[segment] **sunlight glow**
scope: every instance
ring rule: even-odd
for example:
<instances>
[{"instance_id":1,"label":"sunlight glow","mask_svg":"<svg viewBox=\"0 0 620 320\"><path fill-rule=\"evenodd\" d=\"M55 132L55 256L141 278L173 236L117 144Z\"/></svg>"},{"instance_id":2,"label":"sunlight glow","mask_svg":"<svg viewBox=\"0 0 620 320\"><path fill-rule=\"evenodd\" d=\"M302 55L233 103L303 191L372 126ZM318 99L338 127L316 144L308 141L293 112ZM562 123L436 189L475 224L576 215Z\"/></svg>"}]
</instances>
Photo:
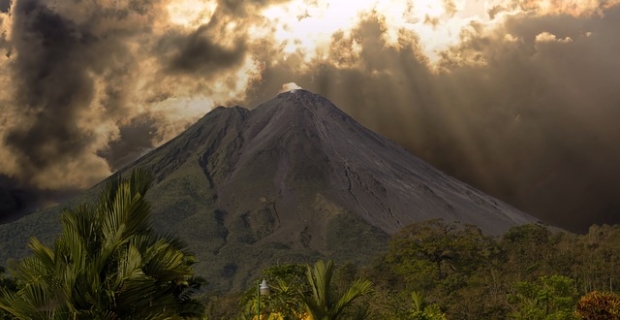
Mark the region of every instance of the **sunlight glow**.
<instances>
[{"instance_id":1,"label":"sunlight glow","mask_svg":"<svg viewBox=\"0 0 620 320\"><path fill-rule=\"evenodd\" d=\"M261 80L261 67L267 64L292 63L301 71L324 62L343 68L350 67L363 59L358 59L365 51L363 40L355 32L362 22L371 18L382 23L380 36L385 41L385 45L397 48L410 44L417 46L416 54L422 55L431 70L439 72L441 57L449 53L471 34L479 35L490 34L510 16L521 14L549 15L558 14L583 15L595 14L603 8L619 4L620 0L607 0L603 3L599 0L399 0L359 0L353 1L331 0L287 0L264 6L248 6L255 9L240 21L226 17L220 20L220 32L209 35L221 46L234 47L234 41L240 37L245 39L248 50L245 61L237 71L220 77L221 80L210 85L209 91L220 96L216 101L241 98L250 83ZM167 9L170 23L190 31L210 21L218 8L217 0L170 0ZM252 52L252 48L269 49L271 61L257 61L254 57L259 55ZM570 39L559 39L543 33L537 37L537 41L570 41ZM468 60L462 58L463 64L486 64L484 59ZM348 47L333 47L335 37L346 40L337 45ZM334 52L342 52L341 58L334 61ZM518 39L506 34L506 41L513 42Z\"/></svg>"},{"instance_id":2,"label":"sunlight glow","mask_svg":"<svg viewBox=\"0 0 620 320\"><path fill-rule=\"evenodd\" d=\"M460 43L462 32L474 24L490 29L503 22L504 17L525 12L533 12L539 15L557 14L588 15L600 13L601 9L617 5L620 0L518 0L362 0L351 1L330 0L292 0L281 2L259 9L257 13L262 19L249 19L243 22L249 25L248 33L251 41L259 41L267 37L275 39L275 44L280 53L286 55L298 55L304 63L328 58L329 48L333 36L340 32L346 38L351 37L351 32L363 19L373 16L385 22L386 29L383 34L388 45L399 46L399 34L405 31L415 34L419 41L422 52L432 64L439 60L442 52ZM194 29L210 21L218 6L217 0L173 0L167 6L170 22L174 25L189 29Z\"/></svg>"},{"instance_id":3,"label":"sunlight glow","mask_svg":"<svg viewBox=\"0 0 620 320\"><path fill-rule=\"evenodd\" d=\"M452 1L434 0L360 0L353 2L321 0L312 1L306 0L294 0L287 3L270 6L261 12L267 22L264 28L268 29L282 49L283 54L303 53L304 61L308 62L312 60L325 58L332 36L341 31L345 37L349 37L351 32L359 23L363 19L373 15L384 21L387 27L384 34L385 39L389 45L398 45L400 31L405 30L416 33L420 40L423 51L432 60L438 60L438 52L458 43L461 30L473 20L483 21L487 17L483 2L472 0L456 0ZM265 30L261 34L270 33ZM456 13L465 13L457 16Z\"/></svg>"},{"instance_id":4,"label":"sunlight glow","mask_svg":"<svg viewBox=\"0 0 620 320\"><path fill-rule=\"evenodd\" d=\"M175 25L181 26L187 28L194 28L207 23L210 21L218 6L217 1L197 0L176 0L171 2L167 6L169 17L169 21Z\"/></svg>"}]
</instances>

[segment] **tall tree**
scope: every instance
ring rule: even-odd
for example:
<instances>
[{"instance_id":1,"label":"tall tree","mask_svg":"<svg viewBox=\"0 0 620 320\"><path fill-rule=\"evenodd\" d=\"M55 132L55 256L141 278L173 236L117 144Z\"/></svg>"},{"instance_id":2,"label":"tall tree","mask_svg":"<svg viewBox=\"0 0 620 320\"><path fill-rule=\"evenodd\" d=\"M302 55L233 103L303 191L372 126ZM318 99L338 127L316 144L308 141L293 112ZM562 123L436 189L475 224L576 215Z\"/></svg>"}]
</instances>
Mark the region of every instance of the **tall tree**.
<instances>
[{"instance_id":1,"label":"tall tree","mask_svg":"<svg viewBox=\"0 0 620 320\"><path fill-rule=\"evenodd\" d=\"M490 238L483 235L478 227L471 225L463 224L456 222L447 223L440 218L426 221L414 223L405 227L395 234L390 241L389 249L385 259L397 273L402 274L411 283L423 283L432 286L436 280L441 280L453 273L468 274L472 273L478 269L481 261L491 261L495 255L493 243ZM428 277L431 273L435 277ZM412 288L416 290L421 288Z\"/></svg>"},{"instance_id":2,"label":"tall tree","mask_svg":"<svg viewBox=\"0 0 620 320\"><path fill-rule=\"evenodd\" d=\"M118 176L108 183L95 204L83 204L75 209L63 211L62 226L63 232L50 248L35 238L31 238L30 245L33 255L19 262L13 262L9 269L22 286L15 294L3 289L0 296L0 308L21 319L179 319L200 317L204 311L204 306L191 298L202 282L193 277L194 256L186 250L186 245L180 240L171 236L155 233L150 224L150 206L144 197L153 180L152 174L140 169L132 172L130 177L122 179Z\"/></svg>"}]
</instances>

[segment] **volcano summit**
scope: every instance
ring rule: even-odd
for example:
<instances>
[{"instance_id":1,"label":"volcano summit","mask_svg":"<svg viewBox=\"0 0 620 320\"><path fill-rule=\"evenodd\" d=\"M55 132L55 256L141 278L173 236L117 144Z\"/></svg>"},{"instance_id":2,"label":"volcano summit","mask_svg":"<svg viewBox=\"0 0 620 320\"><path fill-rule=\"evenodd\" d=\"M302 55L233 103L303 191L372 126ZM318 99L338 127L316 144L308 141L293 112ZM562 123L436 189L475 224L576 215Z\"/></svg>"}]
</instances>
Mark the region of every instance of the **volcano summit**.
<instances>
[{"instance_id":1,"label":"volcano summit","mask_svg":"<svg viewBox=\"0 0 620 320\"><path fill-rule=\"evenodd\" d=\"M219 107L206 115L182 134L125 168L125 172L135 167L146 167L155 174L157 183L146 196L152 202L154 225L157 229L175 234L188 242L198 258L197 273L204 276L218 288L241 288L259 268L279 262L301 262L323 257L366 263L384 248L390 235L409 223L435 218L477 225L486 234L499 234L516 225L537 222L534 218L441 172L394 143L366 129L323 97L304 90L299 89L283 93L251 110L239 107L227 108ZM11 224L0 226L3 247L1 259L23 256L27 237L33 234L49 242L59 231L59 208L35 213ZM66 205L90 199L98 191L96 187ZM19 250L9 248L6 243L21 241Z\"/></svg>"}]
</instances>

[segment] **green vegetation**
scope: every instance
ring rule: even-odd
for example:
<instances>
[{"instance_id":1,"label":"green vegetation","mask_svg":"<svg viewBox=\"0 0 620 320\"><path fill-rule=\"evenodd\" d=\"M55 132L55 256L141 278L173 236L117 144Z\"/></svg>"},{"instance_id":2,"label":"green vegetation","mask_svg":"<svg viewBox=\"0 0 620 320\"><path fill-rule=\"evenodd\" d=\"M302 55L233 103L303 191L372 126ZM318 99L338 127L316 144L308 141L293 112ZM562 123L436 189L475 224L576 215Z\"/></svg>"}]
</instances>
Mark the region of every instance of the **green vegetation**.
<instances>
[{"instance_id":1,"label":"green vegetation","mask_svg":"<svg viewBox=\"0 0 620 320\"><path fill-rule=\"evenodd\" d=\"M343 293L335 293L332 285L333 269L333 261L326 262L320 260L312 267L308 266L307 273L307 280L312 290L312 294L303 298L303 303L311 319L332 320L341 319L341 316L345 310L354 300L371 292L372 283L367 280L355 280ZM356 319L363 319L367 317L366 308L361 312L356 314Z\"/></svg>"},{"instance_id":2,"label":"green vegetation","mask_svg":"<svg viewBox=\"0 0 620 320\"><path fill-rule=\"evenodd\" d=\"M157 232L151 221L151 207L145 196L154 178L148 172L137 170L124 179L117 177L106 186L99 186L100 195L62 213L60 233L50 246L34 237L30 242L30 257L9 264L10 278L0 269L0 319L258 319L259 307L258 280L266 279L271 289L269 295L260 296L260 319L349 320L361 319L376 320L512 319L535 320L579 320L620 319L620 226L593 226L586 235L577 235L536 225L526 225L513 228L500 237L487 237L475 226L437 220L419 222L405 227L391 237L385 250L369 265L319 260L321 255L298 254L298 263L279 263L263 269L259 277L251 277L244 292L234 291L224 293L205 287L206 281L194 275L195 258L181 239ZM328 226L326 235L332 246L338 245L337 234L348 232L346 224L370 238L375 231L363 228L343 213ZM203 237L227 235L216 215L212 228ZM342 261L353 254L335 248L329 251ZM236 266L213 260L208 263L224 264L231 269L256 269L258 265ZM212 240L197 249L217 249L221 244ZM248 247L235 253L260 255ZM278 252L296 252L286 247L273 247ZM188 225L184 225L188 232L201 232ZM277 261L278 254L271 254L268 261ZM371 245L366 238L360 246Z\"/></svg>"},{"instance_id":3,"label":"green vegetation","mask_svg":"<svg viewBox=\"0 0 620 320\"><path fill-rule=\"evenodd\" d=\"M200 287L200 282L192 277L193 255L187 252L183 242L173 237L155 233L150 226L150 207L143 197L152 182L152 176L141 170L135 170L130 178L110 183L100 196L99 201L92 205L85 204L74 210L65 211L62 218L63 231L52 247L45 246L34 237L29 244L33 256L11 264L10 268L20 288L15 291L2 289L0 299L0 309L19 319L175 319L200 318L204 313L202 304L190 297Z\"/></svg>"},{"instance_id":4,"label":"green vegetation","mask_svg":"<svg viewBox=\"0 0 620 320\"><path fill-rule=\"evenodd\" d=\"M412 292L418 292L445 313L447 319L587 319L576 312L579 298L595 290L615 291L619 289L618 255L620 247L620 226L593 226L587 235L577 235L561 231L552 231L539 225L526 225L513 228L500 238L491 238L480 233L475 227L454 223L446 223L440 220L431 220L407 226L393 236L387 253L377 259L372 267L368 268L366 276L374 281L377 293L391 298L373 300L373 313L380 315L378 319L404 319L410 308L409 297ZM581 298L582 310L592 310L592 304L610 309L617 301L609 298L604 302L590 298L588 306Z\"/></svg>"},{"instance_id":5,"label":"green vegetation","mask_svg":"<svg viewBox=\"0 0 620 320\"><path fill-rule=\"evenodd\" d=\"M5 271L5 267L0 267L0 292L6 292L12 294L16 293L18 289L17 284L13 278L4 276ZM0 319L3 320L14 319L14 317L9 313L1 309L0 310Z\"/></svg>"},{"instance_id":6,"label":"green vegetation","mask_svg":"<svg viewBox=\"0 0 620 320\"><path fill-rule=\"evenodd\" d=\"M262 278L269 279L269 285L271 289L269 296L261 300L261 306L262 314L277 314L282 320L288 320L299 319L306 312L303 302L303 298L310 289L309 285L306 280L305 273L307 268L300 264L286 264L270 267L262 272ZM242 317L248 319L252 319L257 314L258 298L258 291L256 286L248 289L241 300L244 307ZM234 316L234 309L230 316Z\"/></svg>"},{"instance_id":7,"label":"green vegetation","mask_svg":"<svg viewBox=\"0 0 620 320\"><path fill-rule=\"evenodd\" d=\"M449 223L439 220L430 220L409 225L392 237L387 252L377 257L373 264L360 269L350 264L334 267L332 283L337 292L343 292L357 279L371 279L373 292L357 300L347 312L342 313L340 319L413 319L417 320L470 319L574 320L579 319L620 319L620 298L616 293L620 287L616 279L620 279L618 264L620 255L620 226L593 226L587 235L578 235L560 231L552 231L540 225L526 225L513 228L502 237L496 238L485 236L476 227L459 223ZM304 280L304 266L296 264L277 265L263 271L262 278L267 279L272 287L272 295L263 299L265 319L301 319L307 306L304 302L313 297L312 281ZM242 309L247 310L245 319L252 319L255 310L250 307L256 304L256 288L250 288L243 298L238 298L241 304L218 305L219 311L229 308L227 318L209 313L209 319L234 319ZM316 319L330 319L321 314Z\"/></svg>"},{"instance_id":8,"label":"green vegetation","mask_svg":"<svg viewBox=\"0 0 620 320\"><path fill-rule=\"evenodd\" d=\"M444 313L442 313L438 305L434 304L428 304L420 293L416 292L411 293L412 303L412 308L401 318L411 320L445 320L446 318Z\"/></svg>"},{"instance_id":9,"label":"green vegetation","mask_svg":"<svg viewBox=\"0 0 620 320\"><path fill-rule=\"evenodd\" d=\"M354 279L356 271L349 269L352 265L347 265L336 270L333 261L327 261L319 260L313 265L290 264L275 266L265 270L263 274L265 279L270 279L270 295L260 298L261 308L261 317L285 320L294 319L315 319L328 320L351 319L365 319L369 317L368 304L356 302L372 293L372 284L369 280ZM240 315L240 319L251 319L258 314L258 291L256 287L248 290L242 299L243 310ZM230 319L231 315L227 317L213 317L213 319Z\"/></svg>"},{"instance_id":10,"label":"green vegetation","mask_svg":"<svg viewBox=\"0 0 620 320\"><path fill-rule=\"evenodd\" d=\"M534 282L526 281L517 282L514 286L516 292L510 297L513 305L517 308L510 316L515 319L529 319L572 320L577 318L573 311L577 298L577 292L572 279L562 276L555 275L551 276L543 276Z\"/></svg>"}]
</instances>

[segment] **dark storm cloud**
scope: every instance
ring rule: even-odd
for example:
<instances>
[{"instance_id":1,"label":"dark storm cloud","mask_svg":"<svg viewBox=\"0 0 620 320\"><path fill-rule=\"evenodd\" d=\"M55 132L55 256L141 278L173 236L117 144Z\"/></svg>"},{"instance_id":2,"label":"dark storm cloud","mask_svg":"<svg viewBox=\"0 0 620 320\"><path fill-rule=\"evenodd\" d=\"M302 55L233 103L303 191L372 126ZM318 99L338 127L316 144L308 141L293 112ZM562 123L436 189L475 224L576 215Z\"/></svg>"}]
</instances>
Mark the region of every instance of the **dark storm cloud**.
<instances>
[{"instance_id":1,"label":"dark storm cloud","mask_svg":"<svg viewBox=\"0 0 620 320\"><path fill-rule=\"evenodd\" d=\"M270 5L280 4L285 3L290 1L288 0L218 0L219 5L226 14L241 18L245 18L249 15L252 15L254 11L260 8Z\"/></svg>"},{"instance_id":2,"label":"dark storm cloud","mask_svg":"<svg viewBox=\"0 0 620 320\"><path fill-rule=\"evenodd\" d=\"M218 71L237 66L242 62L247 52L247 48L242 37L236 40L233 47L229 49L222 46L212 40L212 33L217 32L219 28L215 18L209 24L202 26L189 35L175 34L164 37L160 43L159 48L163 64L168 66L165 70L171 73L181 73L199 75L203 77L210 77L215 75Z\"/></svg>"},{"instance_id":3,"label":"dark storm cloud","mask_svg":"<svg viewBox=\"0 0 620 320\"><path fill-rule=\"evenodd\" d=\"M243 30L233 30L240 35L232 44L221 45L217 42L229 39L222 32L223 25L247 14L241 8L266 5L265 1L223 2L224 6L216 12L211 22L194 30L170 27L162 32L153 22L166 22L165 1L135 1L113 4L97 1L90 3L80 2L72 3L29 0L18 0L13 3L11 39L7 39L5 31L0 38L0 48L9 57L12 51L16 53L5 65L11 73L11 104L1 107L10 110L11 119L5 118L11 126L3 129L3 148L9 149L17 167L15 172L2 171L36 185L46 185L46 179L56 185L58 175L74 175L75 179L68 178L66 183L84 185L105 177L110 171L106 161L115 167L127 159L112 150L148 148L142 140L128 139L126 133L141 127L132 118L148 116L149 111L134 108L142 103L149 104L153 97L172 96L174 88L166 87L165 79L179 75L196 78L196 82L207 81L222 72L236 68L243 60L247 50ZM147 72L152 75L149 89L142 94L137 89L138 77ZM154 52L159 63L146 65L147 70L142 70L141 62L151 57ZM165 114L160 112L153 121L166 122ZM147 139L153 139L157 134L147 129ZM121 143L113 143L119 136L125 140ZM79 170L70 166L82 166Z\"/></svg>"},{"instance_id":4,"label":"dark storm cloud","mask_svg":"<svg viewBox=\"0 0 620 320\"><path fill-rule=\"evenodd\" d=\"M67 184L80 185L91 183L110 173L104 160L96 157L94 153L111 139L113 132L99 127L109 121L115 122L130 112L125 106L126 93L122 90L130 89L132 66L135 62L122 40L125 33L114 26L114 20L123 17L123 12L90 17L79 24L74 17L61 14L62 8L51 9L45 2L33 0L20 0L15 2L12 12L11 48L17 53L6 65L10 68L14 93L11 103L12 112L11 127L4 132L4 146L10 150L18 165L17 172L8 172L14 176L19 176L26 183L39 186L57 185L59 176L67 179ZM83 168L88 172L80 172ZM140 26L133 26L139 30Z\"/></svg>"},{"instance_id":5,"label":"dark storm cloud","mask_svg":"<svg viewBox=\"0 0 620 320\"><path fill-rule=\"evenodd\" d=\"M0 12L3 13L7 13L10 11L12 0L0 0Z\"/></svg>"},{"instance_id":6,"label":"dark storm cloud","mask_svg":"<svg viewBox=\"0 0 620 320\"><path fill-rule=\"evenodd\" d=\"M45 208L69 200L78 194L80 190L76 188L64 188L52 190L42 190L35 187L28 186L24 186L22 181L15 178L0 174L0 224L12 222L20 218L34 210Z\"/></svg>"},{"instance_id":7,"label":"dark storm cloud","mask_svg":"<svg viewBox=\"0 0 620 320\"><path fill-rule=\"evenodd\" d=\"M299 60L294 57L269 64L262 74L263 82L252 90L249 99L267 100L261 92L274 92L284 83L293 81L302 87L326 96L360 122L398 142L438 167L553 224L581 231L592 223L619 222L620 194L620 148L616 141L620 134L620 90L620 39L616 36L620 27L620 8L612 8L602 17L577 17L561 15L546 17L523 15L512 18L492 35L483 36L479 25L474 25L463 35L464 43L445 56L442 64L443 72L437 74L430 72L426 61L420 57L414 36L403 31L400 43L408 44L398 49L386 46L381 37L385 29L379 19L367 20L351 35L363 49L348 66L337 66L352 50L351 39L334 36L332 60L317 63L300 73ZM509 41L505 35L510 34L517 40Z\"/></svg>"},{"instance_id":8,"label":"dark storm cloud","mask_svg":"<svg viewBox=\"0 0 620 320\"><path fill-rule=\"evenodd\" d=\"M448 63L451 73L438 77L438 85L442 92L451 92L452 97L446 100L459 104L459 108L448 108L444 102L441 107L453 113L466 124L467 130L460 142L471 144L468 157L474 160L474 167L459 167L458 157L446 157L454 162L447 166L487 189L492 190L524 209L565 227L581 230L592 222L620 222L617 214L620 171L616 164L620 159L620 149L615 142L620 133L616 120L620 114L620 64L618 60L620 45L616 30L620 30L620 8L606 10L604 17L575 17L562 15L549 17L517 17L510 19L496 35L487 37L474 35L455 51L469 56L480 55L489 65L482 67L454 67L455 62ZM507 33L515 37L516 41L506 41L503 36Z\"/></svg>"},{"instance_id":9,"label":"dark storm cloud","mask_svg":"<svg viewBox=\"0 0 620 320\"><path fill-rule=\"evenodd\" d=\"M156 54L160 57L162 64L167 67L166 71L172 73L183 73L208 78L215 76L218 71L238 67L243 61L250 49L247 44L248 40L252 35L248 33L246 26L258 18L254 15L262 8L269 5L279 4L288 2L288 0L218 0L218 7L210 21L188 34L177 32L171 32L159 40ZM230 22L237 24L234 34L224 34ZM233 38L232 44L226 45L221 42L227 42L228 38Z\"/></svg>"},{"instance_id":10,"label":"dark storm cloud","mask_svg":"<svg viewBox=\"0 0 620 320\"><path fill-rule=\"evenodd\" d=\"M180 115L173 114L170 121L165 110L148 108L168 98L174 98L179 85L186 92L183 84L177 84L176 77L183 77L200 89L224 72L237 69L246 57L246 27L256 18L254 9L279 1L222 1L210 23L192 30L168 23L167 0L134 0L126 2L92 1L76 1L0 0L0 12L5 13L11 10L11 14L0 14L0 26L10 26L11 30L0 30L0 53L10 58L1 60L0 82L12 85L0 92L0 173L11 176L12 186L5 194L13 194L14 189L26 190L32 202L40 202L72 191L75 186L83 188L93 184L152 147L155 139L161 136L160 130L171 130L169 122L182 129L182 123L178 125ZM231 21L239 25L233 32L236 40L228 41L230 35L221 33Z\"/></svg>"},{"instance_id":11,"label":"dark storm cloud","mask_svg":"<svg viewBox=\"0 0 620 320\"><path fill-rule=\"evenodd\" d=\"M0 54L4 54L6 57L10 57L11 53L10 43L7 39L7 31L5 30L0 30ZM2 17L0 17L0 25L2 25Z\"/></svg>"},{"instance_id":12,"label":"dark storm cloud","mask_svg":"<svg viewBox=\"0 0 620 320\"><path fill-rule=\"evenodd\" d=\"M127 124L120 129L120 135L119 139L111 142L106 149L99 152L99 155L106 159L111 167L112 171L116 171L129 164L153 148L151 138L157 134L157 121L147 115L134 118Z\"/></svg>"},{"instance_id":13,"label":"dark storm cloud","mask_svg":"<svg viewBox=\"0 0 620 320\"><path fill-rule=\"evenodd\" d=\"M17 102L30 117L32 124L22 127L16 128L8 134L5 141L8 146L16 149L27 159L33 174L49 165L52 161L64 161L66 157L75 157L89 142L89 137L76 128L76 113L82 108L90 103L93 95L93 87L92 80L88 78L82 65L90 62L89 57L79 54L94 41L93 36L47 8L38 0L22 0L17 2L14 10L13 33L20 36L14 42L15 49L20 53L12 66L17 69Z\"/></svg>"}]
</instances>

